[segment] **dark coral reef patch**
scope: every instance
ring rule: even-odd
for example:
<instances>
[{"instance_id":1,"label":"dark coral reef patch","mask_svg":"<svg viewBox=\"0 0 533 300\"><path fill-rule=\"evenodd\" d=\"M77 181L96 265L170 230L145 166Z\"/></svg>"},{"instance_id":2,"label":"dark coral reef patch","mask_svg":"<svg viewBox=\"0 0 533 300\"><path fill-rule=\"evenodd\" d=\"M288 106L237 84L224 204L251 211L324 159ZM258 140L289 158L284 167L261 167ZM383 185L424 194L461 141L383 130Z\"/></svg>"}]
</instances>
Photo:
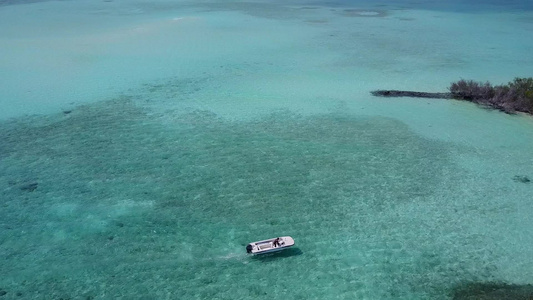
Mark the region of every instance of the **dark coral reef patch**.
<instances>
[{"instance_id":1,"label":"dark coral reef patch","mask_svg":"<svg viewBox=\"0 0 533 300\"><path fill-rule=\"evenodd\" d=\"M457 300L529 300L533 299L533 285L530 284L522 285L493 282L481 283L473 282L460 285L455 288L452 293L452 299Z\"/></svg>"}]
</instances>

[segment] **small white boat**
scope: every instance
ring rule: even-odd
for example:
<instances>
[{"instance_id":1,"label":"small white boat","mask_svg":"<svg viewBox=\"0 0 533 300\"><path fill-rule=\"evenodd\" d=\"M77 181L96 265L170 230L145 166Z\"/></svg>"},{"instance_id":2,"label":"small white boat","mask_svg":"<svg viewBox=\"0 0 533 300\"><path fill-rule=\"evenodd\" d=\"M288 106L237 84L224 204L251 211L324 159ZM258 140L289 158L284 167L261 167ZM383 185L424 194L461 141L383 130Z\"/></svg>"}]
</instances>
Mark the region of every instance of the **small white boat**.
<instances>
[{"instance_id":1,"label":"small white boat","mask_svg":"<svg viewBox=\"0 0 533 300\"><path fill-rule=\"evenodd\" d=\"M247 253L256 254L263 254L275 252L283 250L295 245L293 238L289 236L280 237L249 243L246 247Z\"/></svg>"}]
</instances>

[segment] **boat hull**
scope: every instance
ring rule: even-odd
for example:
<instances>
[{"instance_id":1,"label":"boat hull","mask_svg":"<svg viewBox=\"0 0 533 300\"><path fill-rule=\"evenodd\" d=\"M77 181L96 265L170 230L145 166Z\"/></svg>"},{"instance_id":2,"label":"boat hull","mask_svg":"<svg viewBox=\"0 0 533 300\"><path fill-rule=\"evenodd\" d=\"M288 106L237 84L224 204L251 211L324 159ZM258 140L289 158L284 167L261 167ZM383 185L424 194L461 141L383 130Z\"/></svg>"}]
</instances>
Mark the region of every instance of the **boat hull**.
<instances>
[{"instance_id":1,"label":"boat hull","mask_svg":"<svg viewBox=\"0 0 533 300\"><path fill-rule=\"evenodd\" d=\"M247 252L254 255L258 255L282 251L295 245L294 239L289 236L285 236L281 237L275 238L249 243L246 247ZM276 244L276 239L278 241Z\"/></svg>"}]
</instances>

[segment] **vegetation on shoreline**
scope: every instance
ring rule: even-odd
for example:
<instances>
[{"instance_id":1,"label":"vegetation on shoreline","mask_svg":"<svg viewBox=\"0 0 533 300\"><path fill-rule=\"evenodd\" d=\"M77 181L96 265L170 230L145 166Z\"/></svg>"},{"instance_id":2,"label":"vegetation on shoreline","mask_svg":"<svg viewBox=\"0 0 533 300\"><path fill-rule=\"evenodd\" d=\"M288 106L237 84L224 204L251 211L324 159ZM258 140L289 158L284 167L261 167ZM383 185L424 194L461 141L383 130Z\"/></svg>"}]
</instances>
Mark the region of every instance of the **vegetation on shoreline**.
<instances>
[{"instance_id":1,"label":"vegetation on shoreline","mask_svg":"<svg viewBox=\"0 0 533 300\"><path fill-rule=\"evenodd\" d=\"M448 93L425 92L398 90L376 90L371 92L373 96L386 97L401 97L432 98L449 99L464 100L498 109L507 113L512 114L519 112L523 112L533 115L533 78L517 78L505 85L500 85L494 86L487 82L478 82L471 80L466 80L462 79L451 84Z\"/></svg>"},{"instance_id":2,"label":"vegetation on shoreline","mask_svg":"<svg viewBox=\"0 0 533 300\"><path fill-rule=\"evenodd\" d=\"M449 88L451 94L454 99L465 100L495 108L508 113L525 112L523 113L533 114L533 77L527 78L517 78L505 85L492 86L489 82L482 83L471 80L460 80L451 84Z\"/></svg>"}]
</instances>

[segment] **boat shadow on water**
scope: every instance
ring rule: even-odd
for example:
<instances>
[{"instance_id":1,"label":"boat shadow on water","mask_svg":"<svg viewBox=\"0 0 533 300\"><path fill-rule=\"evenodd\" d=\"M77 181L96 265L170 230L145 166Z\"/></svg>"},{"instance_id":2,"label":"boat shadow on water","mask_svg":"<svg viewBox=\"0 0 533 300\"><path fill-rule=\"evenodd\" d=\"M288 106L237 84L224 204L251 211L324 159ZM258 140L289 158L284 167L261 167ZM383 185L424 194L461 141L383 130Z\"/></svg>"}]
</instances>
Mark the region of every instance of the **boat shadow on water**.
<instances>
[{"instance_id":1,"label":"boat shadow on water","mask_svg":"<svg viewBox=\"0 0 533 300\"><path fill-rule=\"evenodd\" d=\"M285 258L302 255L303 251L298 248L297 248L292 247L282 251L264 254L256 255L252 255L252 259L263 262Z\"/></svg>"}]
</instances>

